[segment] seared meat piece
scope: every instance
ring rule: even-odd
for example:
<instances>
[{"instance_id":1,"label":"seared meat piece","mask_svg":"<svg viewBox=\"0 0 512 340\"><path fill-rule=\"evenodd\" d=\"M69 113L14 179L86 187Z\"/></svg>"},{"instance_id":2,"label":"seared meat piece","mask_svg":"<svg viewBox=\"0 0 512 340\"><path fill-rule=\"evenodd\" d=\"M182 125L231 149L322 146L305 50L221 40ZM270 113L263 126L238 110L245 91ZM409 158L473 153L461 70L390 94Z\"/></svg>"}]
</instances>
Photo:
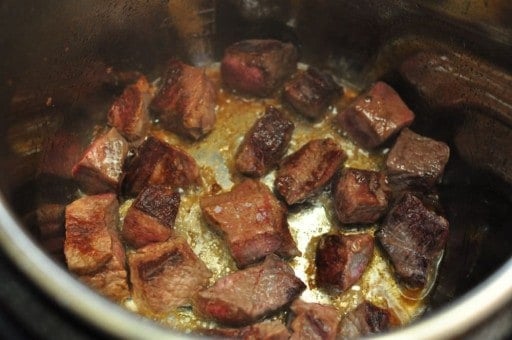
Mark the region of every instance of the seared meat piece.
<instances>
[{"instance_id":1,"label":"seared meat piece","mask_svg":"<svg viewBox=\"0 0 512 340\"><path fill-rule=\"evenodd\" d=\"M256 177L262 176L278 165L288 146L293 132L294 126L293 122L284 116L280 111L273 107L268 107L264 115L258 119L245 136L243 141L238 150L236 157L236 166L237 170L246 175Z\"/></svg>"},{"instance_id":2,"label":"seared meat piece","mask_svg":"<svg viewBox=\"0 0 512 340\"><path fill-rule=\"evenodd\" d=\"M417 134L408 129L404 129L397 139L395 144L389 153L386 162L390 184L394 190L400 190L408 188L421 189L429 189L439 181L444 171L445 166L448 161L450 151L448 146L444 143Z\"/></svg>"},{"instance_id":3,"label":"seared meat piece","mask_svg":"<svg viewBox=\"0 0 512 340\"><path fill-rule=\"evenodd\" d=\"M386 175L384 173L367 170L363 170L351 168L346 168L336 186L334 196L335 210L339 219L343 223L372 223L377 221L385 212L388 206L388 198L390 191L388 187Z\"/></svg>"},{"instance_id":4,"label":"seared meat piece","mask_svg":"<svg viewBox=\"0 0 512 340\"><path fill-rule=\"evenodd\" d=\"M118 302L122 302L130 296L126 266L126 258L124 248L118 237L114 237L112 244L112 258L100 269L96 272L79 276L79 279L94 290L107 297Z\"/></svg>"},{"instance_id":5,"label":"seared meat piece","mask_svg":"<svg viewBox=\"0 0 512 340\"><path fill-rule=\"evenodd\" d=\"M406 105L395 91L384 82L377 82L365 93L361 95L346 109L338 114L337 120L340 125L357 143L365 148L375 148L397 133L403 128L410 125L414 119L414 114Z\"/></svg>"},{"instance_id":6,"label":"seared meat piece","mask_svg":"<svg viewBox=\"0 0 512 340\"><path fill-rule=\"evenodd\" d=\"M297 49L290 43L285 43L275 40L267 39L269 40L246 40L235 43L226 49L224 56L221 62L221 75L224 84L233 89L248 94L263 97L270 95L296 70L298 58Z\"/></svg>"},{"instance_id":7,"label":"seared meat piece","mask_svg":"<svg viewBox=\"0 0 512 340\"><path fill-rule=\"evenodd\" d=\"M174 188L180 187L184 188L197 183L199 179L199 169L195 161L189 154L182 150L154 137L150 136L146 140L138 149L136 155L128 164L123 182L123 188L125 193L130 194L138 194L142 189L148 185L157 185L159 184L168 185Z\"/></svg>"},{"instance_id":8,"label":"seared meat piece","mask_svg":"<svg viewBox=\"0 0 512 340\"><path fill-rule=\"evenodd\" d=\"M203 335L217 337L225 339L230 338L249 340L258 340L262 339L271 340L288 340L290 337L290 333L286 326L280 320L274 320L270 321L264 321L240 328L220 328L201 330L198 332Z\"/></svg>"},{"instance_id":9,"label":"seared meat piece","mask_svg":"<svg viewBox=\"0 0 512 340\"><path fill-rule=\"evenodd\" d=\"M346 314L340 323L340 332L339 334L341 339L354 339L376 333L380 333L389 330L391 326L391 321L390 323L391 316L389 311L376 306L369 302L365 301L359 305L356 309Z\"/></svg>"},{"instance_id":10,"label":"seared meat piece","mask_svg":"<svg viewBox=\"0 0 512 340\"><path fill-rule=\"evenodd\" d=\"M146 314L155 315L165 315L180 306L189 305L196 293L208 285L211 272L195 254L184 239L177 237L164 242L151 244L128 255L128 259L130 270L130 277L132 285L132 296L140 311Z\"/></svg>"},{"instance_id":11,"label":"seared meat piece","mask_svg":"<svg viewBox=\"0 0 512 340\"><path fill-rule=\"evenodd\" d=\"M388 214L381 228L376 234L383 248L388 255L395 270L395 274L399 280L411 288L423 288L427 282L430 271L443 250L447 241L449 224L445 218L428 209L419 198L410 193L405 193L392 208Z\"/></svg>"},{"instance_id":12,"label":"seared meat piece","mask_svg":"<svg viewBox=\"0 0 512 340\"><path fill-rule=\"evenodd\" d=\"M240 268L260 260L269 254L276 253L281 256L295 256L299 253L289 231L286 216L286 210L283 206L274 196L267 186L256 180L247 179L233 187L232 191L214 196L205 197L201 199L200 203L203 214L208 222L218 230L227 242L231 254Z\"/></svg>"},{"instance_id":13,"label":"seared meat piece","mask_svg":"<svg viewBox=\"0 0 512 340\"><path fill-rule=\"evenodd\" d=\"M124 249L117 234L118 212L119 205L115 194L109 193L99 195L82 197L68 205L65 212L65 225L66 231L65 235L64 252L69 270L77 275L86 283L104 295L118 301L120 301L129 296Z\"/></svg>"},{"instance_id":14,"label":"seared meat piece","mask_svg":"<svg viewBox=\"0 0 512 340\"><path fill-rule=\"evenodd\" d=\"M307 303L297 299L291 304L291 310L295 316L291 324L291 328L293 333L290 339L293 340L307 339L330 340L335 340L338 333L338 327L340 320L340 314L334 307L315 303Z\"/></svg>"},{"instance_id":15,"label":"seared meat piece","mask_svg":"<svg viewBox=\"0 0 512 340\"><path fill-rule=\"evenodd\" d=\"M73 167L72 172L73 176L79 183L82 190L89 194L93 194L117 191L121 178L123 165L128 152L128 143L113 127L109 132L96 138L85 152L81 160Z\"/></svg>"},{"instance_id":16,"label":"seared meat piece","mask_svg":"<svg viewBox=\"0 0 512 340\"><path fill-rule=\"evenodd\" d=\"M284 261L280 259L275 255L269 255L263 263L230 274L220 279L211 287L200 292L196 297L195 306L199 313L222 324L237 326L249 324L263 317L268 316L277 311L299 296L306 287L304 283L294 275L292 268Z\"/></svg>"},{"instance_id":17,"label":"seared meat piece","mask_svg":"<svg viewBox=\"0 0 512 340\"><path fill-rule=\"evenodd\" d=\"M284 198L289 205L302 202L314 195L326 185L346 158L346 155L334 140L330 138L313 140L304 145L297 151L284 159L277 173L275 184L277 190Z\"/></svg>"},{"instance_id":18,"label":"seared meat piece","mask_svg":"<svg viewBox=\"0 0 512 340\"><path fill-rule=\"evenodd\" d=\"M81 156L84 152L85 148L81 142L79 137L67 130L62 129L57 131L49 138L44 142L41 152L41 160L39 168L40 174L52 175L58 178L68 179L72 179L72 169L80 160Z\"/></svg>"},{"instance_id":19,"label":"seared meat piece","mask_svg":"<svg viewBox=\"0 0 512 340\"><path fill-rule=\"evenodd\" d=\"M139 248L153 242L161 242L167 240L171 235L171 227L172 229L178 212L180 201L180 196L178 192L174 192L172 188L161 185L153 186L152 185L143 189L128 211L125 217L122 232L123 239L130 245L136 248Z\"/></svg>"},{"instance_id":20,"label":"seared meat piece","mask_svg":"<svg viewBox=\"0 0 512 340\"><path fill-rule=\"evenodd\" d=\"M205 73L203 69L187 65L177 60L173 60L169 63L166 75L161 88L151 103L151 108L159 118L163 127L180 134L194 139L198 139L210 132L213 128L216 118L215 108L216 104L216 91L212 83Z\"/></svg>"},{"instance_id":21,"label":"seared meat piece","mask_svg":"<svg viewBox=\"0 0 512 340\"><path fill-rule=\"evenodd\" d=\"M315 262L316 268L316 281L318 286L324 288L338 292L342 292L348 289L359 280L372 258L374 249L374 238L368 234L357 234L345 235L332 234L328 235L323 235L317 246Z\"/></svg>"},{"instance_id":22,"label":"seared meat piece","mask_svg":"<svg viewBox=\"0 0 512 340\"><path fill-rule=\"evenodd\" d=\"M129 141L135 141L145 137L149 126L149 118L148 107L151 95L150 87L145 77L141 76L136 83L125 88L124 92L115 100L108 113L108 121L110 125L114 127Z\"/></svg>"},{"instance_id":23,"label":"seared meat piece","mask_svg":"<svg viewBox=\"0 0 512 340\"><path fill-rule=\"evenodd\" d=\"M319 119L323 117L328 107L334 99L344 92L336 83L330 74L320 71L310 66L307 71L298 73L294 78L285 83L283 96L285 100L299 113L308 118L315 119Z\"/></svg>"}]
</instances>

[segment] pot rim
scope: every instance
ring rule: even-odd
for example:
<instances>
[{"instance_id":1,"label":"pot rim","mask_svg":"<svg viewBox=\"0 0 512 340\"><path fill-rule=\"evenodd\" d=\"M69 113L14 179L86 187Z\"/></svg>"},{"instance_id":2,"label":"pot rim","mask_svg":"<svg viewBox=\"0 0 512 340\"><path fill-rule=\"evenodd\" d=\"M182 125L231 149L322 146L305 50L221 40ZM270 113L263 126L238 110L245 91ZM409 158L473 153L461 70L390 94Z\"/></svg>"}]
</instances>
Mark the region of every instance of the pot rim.
<instances>
[{"instance_id":1,"label":"pot rim","mask_svg":"<svg viewBox=\"0 0 512 340\"><path fill-rule=\"evenodd\" d=\"M139 338L142 333L145 338L158 339L182 339L185 335L159 325L146 318L130 312L102 297L81 283L55 262L38 246L34 242L20 226L21 224L9 208L4 196L0 192L0 244L12 261L39 287L58 302L62 307L73 312L105 332L124 338ZM387 334L375 336L380 339L407 339L452 338L467 332L495 313L512 299L512 259L510 259L489 277L467 293L443 307L437 312L407 326Z\"/></svg>"}]
</instances>

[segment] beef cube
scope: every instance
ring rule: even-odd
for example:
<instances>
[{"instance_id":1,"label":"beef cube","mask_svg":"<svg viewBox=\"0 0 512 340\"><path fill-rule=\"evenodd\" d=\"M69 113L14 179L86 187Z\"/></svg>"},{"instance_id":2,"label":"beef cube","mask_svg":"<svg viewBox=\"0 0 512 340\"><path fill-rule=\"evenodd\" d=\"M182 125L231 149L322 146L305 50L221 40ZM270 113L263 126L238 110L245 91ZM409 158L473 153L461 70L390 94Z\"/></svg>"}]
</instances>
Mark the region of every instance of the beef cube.
<instances>
[{"instance_id":1,"label":"beef cube","mask_svg":"<svg viewBox=\"0 0 512 340\"><path fill-rule=\"evenodd\" d=\"M200 334L224 339L228 338L232 338L248 340L257 340L261 339L272 340L288 340L290 337L290 333L286 326L280 320L273 320L269 321L264 321L240 328L217 328L198 331Z\"/></svg>"},{"instance_id":2,"label":"beef cube","mask_svg":"<svg viewBox=\"0 0 512 340\"><path fill-rule=\"evenodd\" d=\"M388 197L390 193L385 173L351 168L345 169L336 186L334 196L334 202L336 214L342 223L374 223L384 214L388 206Z\"/></svg>"},{"instance_id":3,"label":"beef cube","mask_svg":"<svg viewBox=\"0 0 512 340\"><path fill-rule=\"evenodd\" d=\"M72 168L79 162L81 157L85 150L85 146L81 142L79 137L75 134L66 131L58 130L44 142L41 153L41 162L39 168L40 174L48 175L52 175L60 179L73 179Z\"/></svg>"},{"instance_id":4,"label":"beef cube","mask_svg":"<svg viewBox=\"0 0 512 340\"><path fill-rule=\"evenodd\" d=\"M221 76L224 84L230 88L251 95L263 97L271 95L296 69L298 58L298 52L294 45L290 43L285 43L275 40L267 39L269 40L246 40L238 42L228 47L221 62Z\"/></svg>"},{"instance_id":5,"label":"beef cube","mask_svg":"<svg viewBox=\"0 0 512 340\"><path fill-rule=\"evenodd\" d=\"M394 190L402 190L407 188L422 189L428 189L435 185L440 179L444 171L445 166L448 161L450 151L448 146L444 143L417 134L408 129L404 129L397 139L395 144L390 151L387 158L386 163L390 184Z\"/></svg>"},{"instance_id":6,"label":"beef cube","mask_svg":"<svg viewBox=\"0 0 512 340\"><path fill-rule=\"evenodd\" d=\"M299 150L285 158L282 163L276 177L275 182L276 189L289 205L300 203L313 196L327 184L345 160L346 156L344 152L332 138L313 140L302 146Z\"/></svg>"},{"instance_id":7,"label":"beef cube","mask_svg":"<svg viewBox=\"0 0 512 340\"><path fill-rule=\"evenodd\" d=\"M81 160L73 167L72 172L73 177L78 181L82 190L89 194L94 194L117 191L121 178L123 165L128 152L128 143L113 127L109 132L96 138L85 152Z\"/></svg>"},{"instance_id":8,"label":"beef cube","mask_svg":"<svg viewBox=\"0 0 512 340\"><path fill-rule=\"evenodd\" d=\"M139 249L135 252L128 255L128 261L130 269L130 277L132 285L132 297L141 312L148 315L164 315L181 306L189 305L197 292L203 289L208 285L211 272L195 254L184 239L177 237L164 242L151 244Z\"/></svg>"},{"instance_id":9,"label":"beef cube","mask_svg":"<svg viewBox=\"0 0 512 340\"><path fill-rule=\"evenodd\" d=\"M391 322L392 316L390 312L386 309L381 308L369 302L365 301L359 305L356 309L346 314L340 323L340 339L354 339L377 333L385 332L391 328Z\"/></svg>"},{"instance_id":10,"label":"beef cube","mask_svg":"<svg viewBox=\"0 0 512 340\"><path fill-rule=\"evenodd\" d=\"M223 324L235 326L240 326L249 324L272 314L285 306L299 296L306 287L304 283L294 275L292 268L284 261L274 255L269 255L263 263L230 274L220 279L211 287L202 291L197 295L195 303L196 310L203 316Z\"/></svg>"},{"instance_id":11,"label":"beef cube","mask_svg":"<svg viewBox=\"0 0 512 340\"><path fill-rule=\"evenodd\" d=\"M287 118L280 111L273 107L268 107L264 115L259 119L255 123L245 136L243 141L238 150L236 157L236 167L238 171L248 176L259 177L264 175L277 166L285 152L291 139L294 127L294 124Z\"/></svg>"},{"instance_id":12,"label":"beef cube","mask_svg":"<svg viewBox=\"0 0 512 340\"><path fill-rule=\"evenodd\" d=\"M124 92L113 103L108 113L108 121L110 125L114 127L130 142L142 139L147 133L149 126L149 117L148 108L151 96L150 86L144 76L141 76L136 83L125 88Z\"/></svg>"},{"instance_id":13,"label":"beef cube","mask_svg":"<svg viewBox=\"0 0 512 340\"><path fill-rule=\"evenodd\" d=\"M124 221L122 232L123 239L130 245L135 248L139 248L154 242L162 242L168 239L171 235L174 224L178 211L180 203L180 195L171 188L167 186L159 185L155 186L151 185L142 190L127 212Z\"/></svg>"},{"instance_id":14,"label":"beef cube","mask_svg":"<svg viewBox=\"0 0 512 340\"><path fill-rule=\"evenodd\" d=\"M421 200L411 193L405 193L391 209L380 229L376 234L384 250L388 254L398 279L412 289L424 287L429 279L429 274L442 252L447 241L449 225L445 218L428 209Z\"/></svg>"},{"instance_id":15,"label":"beef cube","mask_svg":"<svg viewBox=\"0 0 512 340\"><path fill-rule=\"evenodd\" d=\"M199 180L199 169L194 159L186 152L180 149L154 137L150 136L145 141L138 149L136 154L126 168L126 172L123 181L123 188L125 193L130 194L138 194L145 187L149 185L167 185L173 188L185 188L191 185L197 184Z\"/></svg>"},{"instance_id":16,"label":"beef cube","mask_svg":"<svg viewBox=\"0 0 512 340\"><path fill-rule=\"evenodd\" d=\"M338 327L340 320L340 314L334 307L315 303L307 303L298 299L291 304L291 310L294 314L294 318L291 323L291 328L293 332L290 340L310 339L327 340L335 340L338 333Z\"/></svg>"},{"instance_id":17,"label":"beef cube","mask_svg":"<svg viewBox=\"0 0 512 340\"><path fill-rule=\"evenodd\" d=\"M94 290L114 301L121 302L127 299L130 295L128 284L127 272L125 263L126 259L124 248L118 237L114 237L112 244L112 258L101 269L96 272L82 275L79 276L79 279Z\"/></svg>"},{"instance_id":18,"label":"beef cube","mask_svg":"<svg viewBox=\"0 0 512 340\"><path fill-rule=\"evenodd\" d=\"M38 226L39 232L39 238L44 239L49 238L55 236L64 236L65 230L64 224L65 218L65 206L60 204L43 204L38 207L36 211L36 222Z\"/></svg>"},{"instance_id":19,"label":"beef cube","mask_svg":"<svg viewBox=\"0 0 512 340\"><path fill-rule=\"evenodd\" d=\"M81 280L104 295L120 302L129 295L124 250L117 233L118 213L119 205L115 194L107 193L99 195L82 197L68 205L65 212L65 233L64 252L69 270L78 275Z\"/></svg>"},{"instance_id":20,"label":"beef cube","mask_svg":"<svg viewBox=\"0 0 512 340\"><path fill-rule=\"evenodd\" d=\"M151 103L151 107L159 119L163 127L184 136L194 139L198 139L207 134L212 130L216 120L215 105L216 107L216 91L213 84L202 69L185 64L177 60L173 60L169 63L166 75L161 88Z\"/></svg>"},{"instance_id":21,"label":"beef cube","mask_svg":"<svg viewBox=\"0 0 512 340\"><path fill-rule=\"evenodd\" d=\"M203 214L210 225L217 229L226 241L231 254L240 268L263 259L269 254L276 253L281 256L288 257L299 255L298 251L289 231L286 216L286 209L274 196L268 187L256 180L247 179L233 187L232 191L214 196L203 197L200 202Z\"/></svg>"},{"instance_id":22,"label":"beef cube","mask_svg":"<svg viewBox=\"0 0 512 340\"><path fill-rule=\"evenodd\" d=\"M299 114L311 119L319 119L323 117L327 109L334 99L341 95L343 91L336 83L330 74L320 71L310 66L307 71L299 73L292 79L285 83L283 96L285 101L289 103Z\"/></svg>"},{"instance_id":23,"label":"beef cube","mask_svg":"<svg viewBox=\"0 0 512 340\"><path fill-rule=\"evenodd\" d=\"M371 149L380 145L397 133L403 128L410 125L414 119L414 114L406 105L395 91L384 82L377 82L365 93L359 96L350 106L340 113L337 118L340 125L358 144L365 148Z\"/></svg>"},{"instance_id":24,"label":"beef cube","mask_svg":"<svg viewBox=\"0 0 512 340\"><path fill-rule=\"evenodd\" d=\"M373 256L374 246L374 238L368 234L354 234L346 235L332 234L322 236L317 247L315 260L316 270L316 282L318 286L336 292L343 292L349 288L358 281L366 269Z\"/></svg>"}]
</instances>

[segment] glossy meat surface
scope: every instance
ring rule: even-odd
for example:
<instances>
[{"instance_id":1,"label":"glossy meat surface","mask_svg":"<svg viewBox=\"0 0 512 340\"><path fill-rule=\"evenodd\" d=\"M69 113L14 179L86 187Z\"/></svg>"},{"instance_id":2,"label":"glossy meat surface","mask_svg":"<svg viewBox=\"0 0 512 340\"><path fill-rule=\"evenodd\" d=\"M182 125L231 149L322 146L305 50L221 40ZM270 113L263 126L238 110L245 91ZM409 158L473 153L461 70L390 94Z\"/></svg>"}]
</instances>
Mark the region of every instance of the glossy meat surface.
<instances>
[{"instance_id":1,"label":"glossy meat surface","mask_svg":"<svg viewBox=\"0 0 512 340\"><path fill-rule=\"evenodd\" d=\"M285 153L292 136L294 125L282 112L273 107L268 107L264 115L259 119L255 123L244 137L244 139L237 152L235 160L235 165L238 171L245 175L255 177L261 177L277 166L281 159Z\"/></svg>"}]
</instances>

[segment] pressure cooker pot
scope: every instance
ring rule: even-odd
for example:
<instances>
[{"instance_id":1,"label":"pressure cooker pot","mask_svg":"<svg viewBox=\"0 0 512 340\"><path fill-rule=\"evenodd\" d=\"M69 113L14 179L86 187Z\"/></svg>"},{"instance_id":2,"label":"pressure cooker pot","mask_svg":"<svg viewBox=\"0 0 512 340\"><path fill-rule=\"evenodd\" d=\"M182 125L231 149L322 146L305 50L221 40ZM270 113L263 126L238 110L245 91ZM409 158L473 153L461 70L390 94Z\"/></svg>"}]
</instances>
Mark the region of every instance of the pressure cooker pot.
<instances>
[{"instance_id":1,"label":"pressure cooker pot","mask_svg":"<svg viewBox=\"0 0 512 340\"><path fill-rule=\"evenodd\" d=\"M329 304L337 318L353 318L353 309L389 307L390 328L379 334L372 332L362 335L395 338L449 338L461 336L506 336L512 329L512 234L512 45L511 6L505 1L357 1L285 0L58 1L26 1L4 1L0 7L0 91L1 113L0 240L3 251L30 281L66 312L113 336L132 338L180 338L191 332L193 336L245 336L239 330L268 314L232 317L206 306L198 316L189 306L170 312L147 301L142 304L135 293L141 280L157 280L162 264L189 262L185 277L195 271L196 281L175 289L192 290L194 285L204 285L193 301L198 306L221 285L235 285L217 295L228 299L238 284L251 286L252 272L265 276L266 284L279 276L280 283L266 287L268 304L277 303L279 311L269 317L290 326L309 302ZM86 264L74 262L64 248L72 243L73 219L83 212L81 204L98 204L120 213L124 226L118 247L128 254L130 264L146 263L124 273L128 298L118 303L91 288L101 279L107 286L112 278L83 279ZM423 276L405 274L394 257L393 228L403 228L400 209L407 209L417 219L435 225L436 236L417 243L430 252L419 260L428 262L428 271ZM267 210L258 210L252 223L274 218L271 242L280 243L262 256L254 254L260 241L237 246L230 232L232 219L221 214L223 208L248 213L262 200ZM122 151L127 160L119 172L121 184L83 182L91 177L88 155L102 140L123 140ZM146 213L145 221L169 218L180 237L173 242L150 245L141 233L130 234L129 223ZM386 102L397 128L384 137L383 131L371 136L347 115L373 111L372 100ZM364 177L380 189L378 206L354 219L356 213L337 203L356 200L344 192ZM114 124L135 97L145 107L150 133L139 136L132 125L127 133ZM409 177L395 176L404 166L417 167L429 156L442 170L409 193ZM310 192L295 193L289 177L299 176L326 160L330 158L316 181ZM346 273L342 283L331 277L341 260L364 267L352 282ZM405 140L435 148L431 156L398 150ZM209 114L186 119L175 113L192 102ZM169 165L174 188L145 185L157 183ZM262 140L268 141L260 160L244 160ZM358 254L337 253L332 266L333 247L360 249ZM314 100L304 103L304 85L318 91ZM166 203L163 214L147 213L147 207ZM165 242L173 232L164 227L155 238ZM361 304L361 299L381 301L379 306ZM146 174L149 164L158 164L160 170ZM377 176L386 168L389 182ZM100 224L110 217L94 214ZM92 203L85 201L97 194L103 195ZM406 164L395 165L400 155ZM278 303L279 294L289 299Z\"/></svg>"}]
</instances>

